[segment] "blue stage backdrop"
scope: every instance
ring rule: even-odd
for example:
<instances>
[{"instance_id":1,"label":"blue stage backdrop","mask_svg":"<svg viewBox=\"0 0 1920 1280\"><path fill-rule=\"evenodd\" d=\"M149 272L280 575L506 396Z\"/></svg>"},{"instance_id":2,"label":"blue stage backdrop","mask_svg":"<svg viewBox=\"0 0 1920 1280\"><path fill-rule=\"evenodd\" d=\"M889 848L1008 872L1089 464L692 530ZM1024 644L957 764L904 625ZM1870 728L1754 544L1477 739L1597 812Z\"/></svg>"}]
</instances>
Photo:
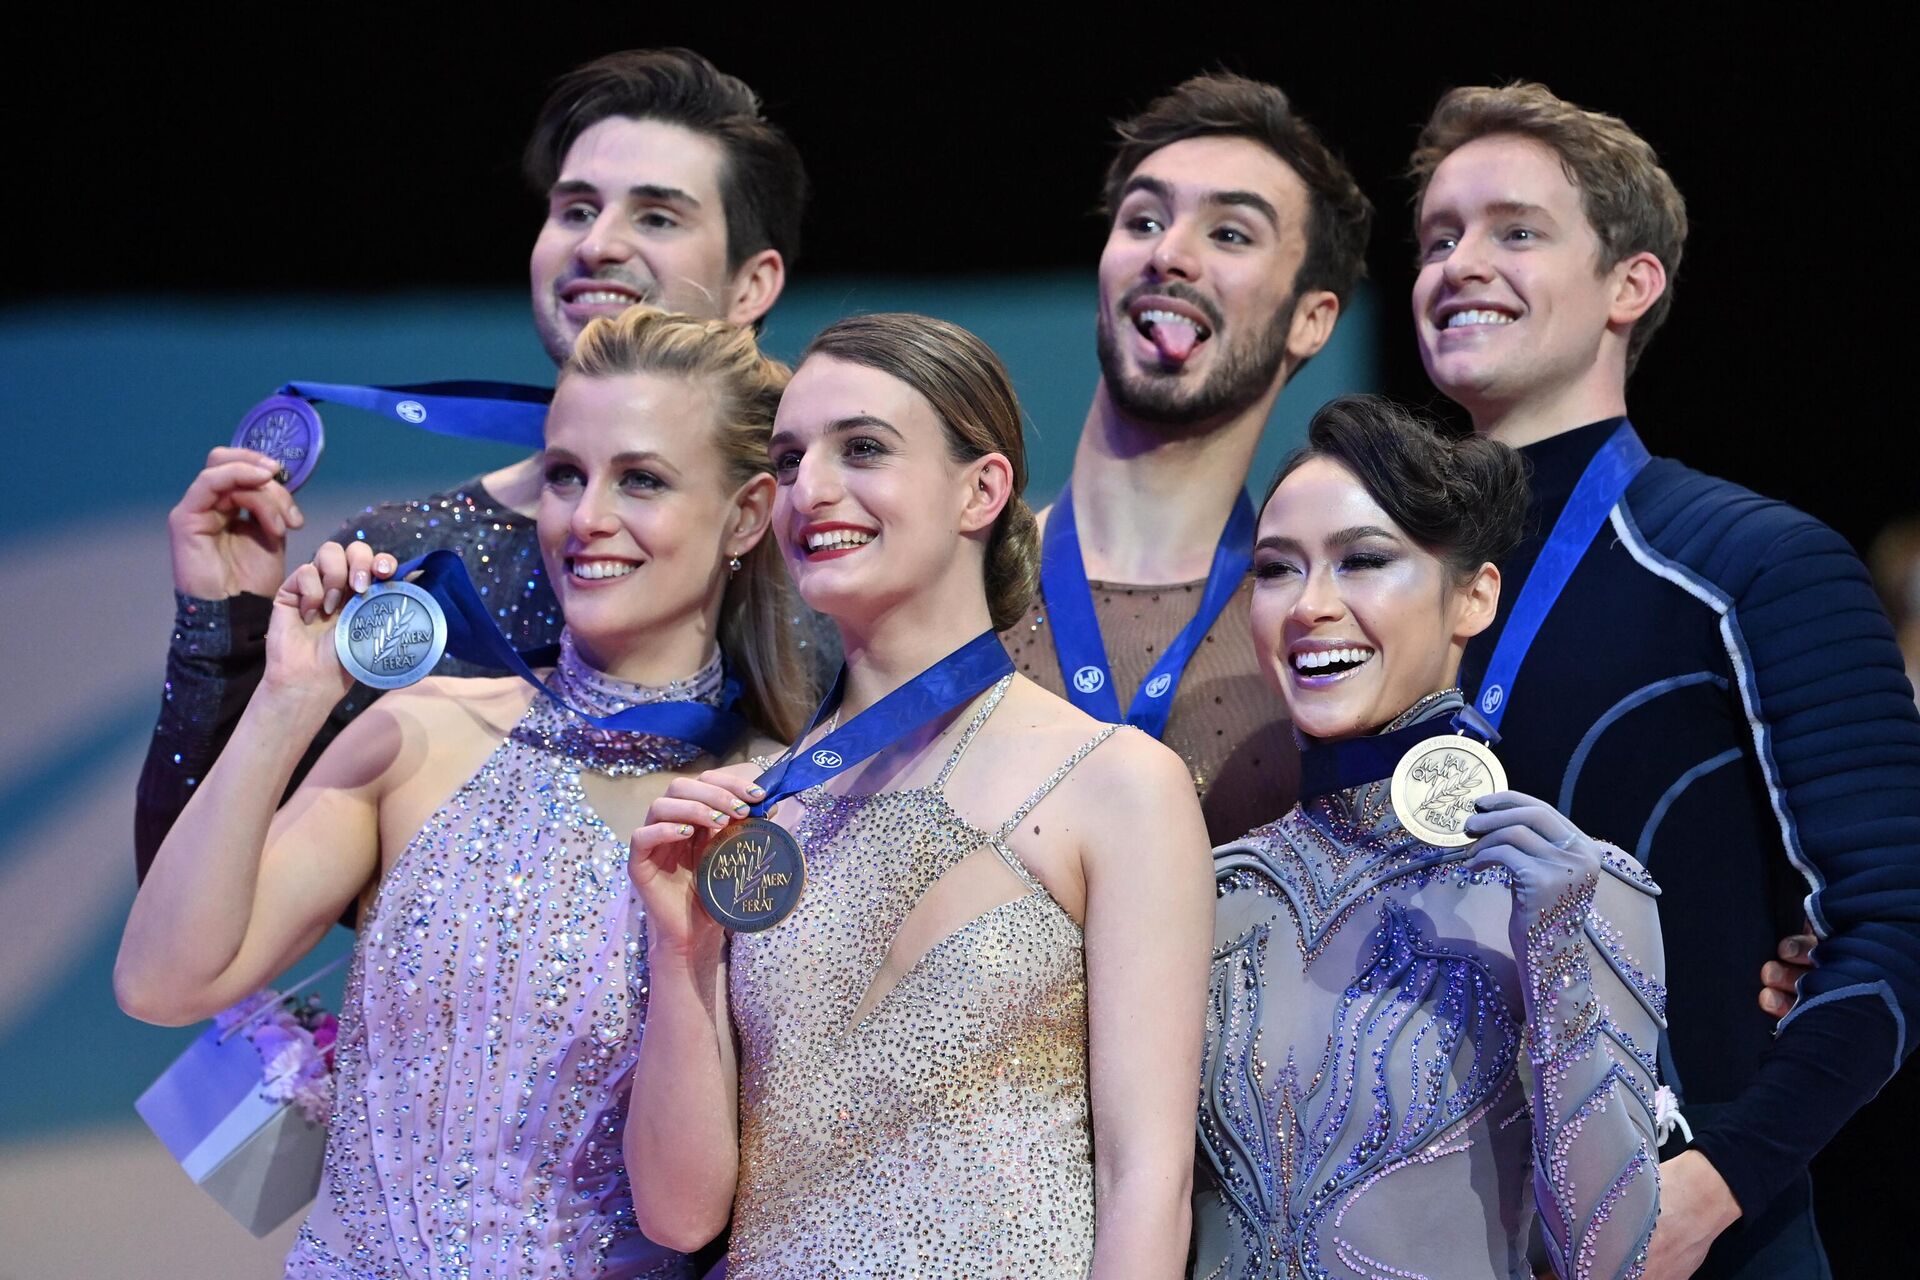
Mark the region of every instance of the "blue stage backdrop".
<instances>
[{"instance_id":1,"label":"blue stage backdrop","mask_svg":"<svg viewBox=\"0 0 1920 1280\"><path fill-rule=\"evenodd\" d=\"M118 1013L109 986L118 933L134 889L131 848L132 793L158 702L171 609L164 517L213 445L226 442L244 409L288 379L385 382L474 377L548 383L553 373L533 337L523 295L487 294L226 301L136 297L15 308L0 314L0 414L11 459L0 478L8 520L0 526L0 589L8 603L0 739L0 1081L0 1276L227 1276L271 1274L292 1228L256 1243L197 1191L134 1117L132 1101L195 1032L144 1027ZM1096 378L1091 279L1075 275L1007 279L810 281L790 290L765 329L768 348L790 360L824 324L854 311L915 310L947 318L978 333L1005 358L1026 410L1035 505L1060 488ZM355 411L328 405L326 456L300 498L309 520L292 551L302 557L367 500L416 496L511 461L514 451L400 428ZM1329 346L1283 395L1254 470L1256 490L1298 440L1313 409L1333 395L1377 386L1369 298L1363 294ZM351 943L338 929L300 974Z\"/></svg>"}]
</instances>

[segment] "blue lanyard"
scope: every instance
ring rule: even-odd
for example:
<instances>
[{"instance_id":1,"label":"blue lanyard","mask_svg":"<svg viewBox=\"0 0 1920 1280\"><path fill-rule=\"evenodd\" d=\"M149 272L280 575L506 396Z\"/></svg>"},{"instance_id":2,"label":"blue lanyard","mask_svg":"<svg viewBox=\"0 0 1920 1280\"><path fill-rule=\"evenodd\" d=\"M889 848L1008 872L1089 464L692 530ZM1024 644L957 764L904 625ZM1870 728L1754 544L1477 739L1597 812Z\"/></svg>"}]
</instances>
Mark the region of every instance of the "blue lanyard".
<instances>
[{"instance_id":1,"label":"blue lanyard","mask_svg":"<svg viewBox=\"0 0 1920 1280\"><path fill-rule=\"evenodd\" d=\"M555 659L555 646L519 653L499 630L471 581L465 564L452 550L437 549L400 566L393 576L399 579L419 570L415 584L430 593L442 606L449 630L445 653L469 662L512 672L594 728L675 739L699 747L709 755L720 756L740 739L748 724L736 710L740 687L730 676L724 684L720 706L685 700L642 703L605 716L592 715L568 704L553 688L535 676L527 659L546 663Z\"/></svg>"},{"instance_id":2,"label":"blue lanyard","mask_svg":"<svg viewBox=\"0 0 1920 1280\"><path fill-rule=\"evenodd\" d=\"M988 630L948 655L872 705L803 754L791 751L757 780L768 794L752 811L762 816L783 798L825 782L966 703L1015 669L996 634ZM829 708L838 704L844 692L845 668L816 712L800 742L818 726Z\"/></svg>"},{"instance_id":3,"label":"blue lanyard","mask_svg":"<svg viewBox=\"0 0 1920 1280\"><path fill-rule=\"evenodd\" d=\"M509 444L535 449L542 447L545 418L553 392L548 389L517 384L480 381L456 381L384 386L367 386L300 381L287 383L278 394L299 396L312 401L345 404L444 435Z\"/></svg>"},{"instance_id":4,"label":"blue lanyard","mask_svg":"<svg viewBox=\"0 0 1920 1280\"><path fill-rule=\"evenodd\" d=\"M1476 704L1496 731L1512 698L1514 682L1532 643L1600 527L1650 456L1629 422L1623 422L1588 463L1528 575L1490 658Z\"/></svg>"},{"instance_id":5,"label":"blue lanyard","mask_svg":"<svg viewBox=\"0 0 1920 1280\"><path fill-rule=\"evenodd\" d=\"M1086 713L1109 724L1123 722L1082 556L1072 509L1071 481L1054 504L1045 530L1040 576L1045 606L1053 629L1056 652L1069 700ZM1232 598L1251 567L1256 514L1244 491L1238 498L1215 551L1198 611L1164 652L1134 696L1124 720L1157 738L1162 737L1178 685L1190 659Z\"/></svg>"}]
</instances>

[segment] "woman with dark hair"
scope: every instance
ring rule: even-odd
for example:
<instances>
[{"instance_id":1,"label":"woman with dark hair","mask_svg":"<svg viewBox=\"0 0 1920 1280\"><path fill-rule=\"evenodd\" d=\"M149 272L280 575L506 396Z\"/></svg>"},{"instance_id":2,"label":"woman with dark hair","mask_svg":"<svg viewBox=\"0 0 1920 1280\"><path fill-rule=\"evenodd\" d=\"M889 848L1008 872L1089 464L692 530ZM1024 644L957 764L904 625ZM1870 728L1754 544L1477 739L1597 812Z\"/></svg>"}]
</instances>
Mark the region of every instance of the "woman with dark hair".
<instances>
[{"instance_id":1,"label":"woman with dark hair","mask_svg":"<svg viewBox=\"0 0 1920 1280\"><path fill-rule=\"evenodd\" d=\"M764 448L787 369L759 353L750 329L638 308L589 324L562 373L546 424L537 530L545 565L566 621L548 698L520 679L431 678L383 697L331 742L310 774L275 811L303 748L352 682L335 651L342 604L397 568L391 554L331 543L288 578L274 601L265 675L222 756L164 842L126 925L114 982L123 1009L156 1024L190 1023L236 1004L295 962L357 901L359 932L341 1017L323 1186L287 1260L288 1277L595 1275L606 1280L693 1276L693 1261L646 1238L635 1225L621 1143L628 1075L646 1022L645 915L622 872L628 833L675 774L770 747L797 732L805 694L789 626L791 589L766 534L776 489ZM731 674L749 725L729 746L724 718L701 743L593 722L646 704L721 703Z\"/></svg>"},{"instance_id":2,"label":"woman with dark hair","mask_svg":"<svg viewBox=\"0 0 1920 1280\"><path fill-rule=\"evenodd\" d=\"M994 634L1020 616L1035 585L1036 522L1020 497L1025 475L1019 407L1000 361L972 334L925 316L875 315L838 322L813 341L782 401L770 451L781 483L773 528L804 599L837 623L847 654L841 685L787 764L677 781L635 835L631 868L650 917L651 1007L626 1135L640 1224L658 1239L695 1248L733 1219L729 1276L1175 1276L1187 1253L1192 1131L1210 914L1204 824L1182 762L1145 734L1101 724L1016 674ZM768 806L805 854L805 888L793 915L767 932L728 934L695 903L696 869L709 842L756 806ZM795 766L841 770L787 799ZM872 743L841 750L874 724L891 725ZM906 694L929 708L890 720Z\"/></svg>"},{"instance_id":3,"label":"woman with dark hair","mask_svg":"<svg viewBox=\"0 0 1920 1280\"><path fill-rule=\"evenodd\" d=\"M1381 399L1348 396L1324 407L1271 489L1259 523L1252 618L1256 649L1287 704L1303 748L1302 799L1285 817L1214 853L1219 897L1202 1095L1194 1275L1209 1277L1529 1276L1528 1233L1536 1212L1554 1269L1562 1276L1638 1275L1658 1205L1655 1056L1664 1002L1662 950L1650 879L1626 853L1588 838L1546 803L1506 789L1496 759L1477 739L1455 679L1465 643L1494 619L1501 578L1494 563L1518 540L1527 494L1519 455L1483 437L1453 440Z\"/></svg>"}]
</instances>

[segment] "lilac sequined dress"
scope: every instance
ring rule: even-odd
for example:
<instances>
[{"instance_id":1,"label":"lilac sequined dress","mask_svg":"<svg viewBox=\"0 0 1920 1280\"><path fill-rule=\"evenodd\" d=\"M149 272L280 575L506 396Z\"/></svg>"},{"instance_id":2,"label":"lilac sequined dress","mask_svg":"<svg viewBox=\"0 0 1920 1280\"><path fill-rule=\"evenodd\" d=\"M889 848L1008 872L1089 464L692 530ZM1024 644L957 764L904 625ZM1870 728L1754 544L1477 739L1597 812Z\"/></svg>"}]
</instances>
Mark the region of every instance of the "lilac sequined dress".
<instances>
[{"instance_id":1,"label":"lilac sequined dress","mask_svg":"<svg viewBox=\"0 0 1920 1280\"><path fill-rule=\"evenodd\" d=\"M657 738L596 731L544 697L536 697L511 735L423 827L392 867L360 932L341 1016L335 1105L320 1193L288 1259L287 1277L415 1278L598 1277L604 1280L692 1276L690 1261L643 1238L635 1224L621 1144L630 1082L644 1020L647 977L637 906L626 868L628 845L590 807L580 782L583 769L625 776L686 763L695 751ZM628 685L591 671L565 643L555 683L574 705L599 714L666 697L717 701L721 680L718 660L691 681L658 689Z\"/></svg>"},{"instance_id":2,"label":"lilac sequined dress","mask_svg":"<svg viewBox=\"0 0 1920 1280\"><path fill-rule=\"evenodd\" d=\"M1201 1158L1195 1185L1196 1277L1354 1280L1529 1279L1528 1235L1536 1213L1559 1275L1610 1278L1639 1274L1657 1205L1655 1055L1665 998L1654 884L1629 856L1609 848L1600 874L1549 911L1517 957L1507 931L1514 904L1503 870L1473 875L1462 868L1470 850L1425 845L1397 821L1385 779L1306 800L1281 819L1215 851L1218 900L1200 1115ZM1418 706L1441 731L1461 699L1451 691Z\"/></svg>"}]
</instances>

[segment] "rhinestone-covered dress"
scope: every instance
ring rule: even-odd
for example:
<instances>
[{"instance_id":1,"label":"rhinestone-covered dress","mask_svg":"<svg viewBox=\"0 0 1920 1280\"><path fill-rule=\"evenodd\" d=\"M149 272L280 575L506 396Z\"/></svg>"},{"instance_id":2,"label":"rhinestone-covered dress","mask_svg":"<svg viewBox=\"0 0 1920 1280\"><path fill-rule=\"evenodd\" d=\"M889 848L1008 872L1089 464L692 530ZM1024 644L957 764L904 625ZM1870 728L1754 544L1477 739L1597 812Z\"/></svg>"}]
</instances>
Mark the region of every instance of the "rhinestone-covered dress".
<instances>
[{"instance_id":1,"label":"rhinestone-covered dress","mask_svg":"<svg viewBox=\"0 0 1920 1280\"><path fill-rule=\"evenodd\" d=\"M1516 957L1507 929L1515 908L1504 869L1468 873L1469 849L1428 846L1400 825L1384 779L1304 800L1281 819L1215 851L1218 897L1199 1124L1201 1156L1195 1182L1195 1276L1215 1280L1403 1280L1450 1277L1531 1279L1527 1235L1537 1212L1561 1276L1637 1276L1657 1203L1654 1058L1665 1000L1654 884L1629 856L1608 847L1598 881L1567 897ZM1462 699L1448 690L1389 728L1426 718L1441 732Z\"/></svg>"},{"instance_id":2,"label":"rhinestone-covered dress","mask_svg":"<svg viewBox=\"0 0 1920 1280\"><path fill-rule=\"evenodd\" d=\"M741 1053L741 1161L729 1265L730 1280L809 1276L1050 1278L1084 1275L1092 1255L1094 1212L1088 1088L1086 988L1082 933L1006 844L1012 829L1112 728L1082 746L994 833L961 820L944 796L948 776L1006 689L1003 680L983 703L931 787L840 797L817 787L801 795L804 814L795 831L807 858L807 885L797 911L776 929L732 938L729 995ZM925 893L950 869L985 847L1002 859L1026 891L938 941L856 1022L898 929Z\"/></svg>"},{"instance_id":3,"label":"rhinestone-covered dress","mask_svg":"<svg viewBox=\"0 0 1920 1280\"><path fill-rule=\"evenodd\" d=\"M590 807L580 781L583 769L627 776L690 763L698 749L647 735L598 731L543 696L536 696L509 737L421 829L391 868L360 931L341 1014L333 1112L321 1189L287 1262L288 1278L479 1280L510 1277L688 1277L690 1261L643 1238L635 1224L621 1148L629 1084L644 1023L647 979L637 901L627 874L628 845ZM718 659L688 682L654 688L621 683L585 666L565 637L553 683L573 706L601 715L641 702L693 698L716 703L723 680Z\"/></svg>"}]
</instances>

